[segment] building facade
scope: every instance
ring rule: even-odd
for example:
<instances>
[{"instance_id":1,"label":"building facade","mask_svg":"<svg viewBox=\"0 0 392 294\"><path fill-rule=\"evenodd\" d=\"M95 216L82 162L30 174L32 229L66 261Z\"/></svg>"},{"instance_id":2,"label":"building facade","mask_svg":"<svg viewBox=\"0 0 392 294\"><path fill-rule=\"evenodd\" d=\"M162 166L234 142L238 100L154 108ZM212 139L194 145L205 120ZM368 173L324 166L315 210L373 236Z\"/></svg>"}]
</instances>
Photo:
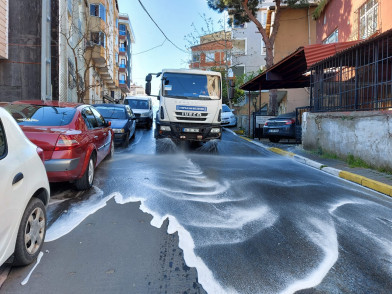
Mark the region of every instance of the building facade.
<instances>
[{"instance_id":1,"label":"building facade","mask_svg":"<svg viewBox=\"0 0 392 294\"><path fill-rule=\"evenodd\" d=\"M4 0L0 2L0 59L7 59L8 57L8 9L9 11L8 4L8 0Z\"/></svg>"},{"instance_id":2,"label":"building facade","mask_svg":"<svg viewBox=\"0 0 392 294\"><path fill-rule=\"evenodd\" d=\"M189 67L194 68L206 70L210 70L212 68L217 69L221 69L227 71L231 64L230 59L232 49L231 32L220 31L210 34L205 35L200 37L200 44L191 47L192 53L192 59Z\"/></svg>"},{"instance_id":3,"label":"building facade","mask_svg":"<svg viewBox=\"0 0 392 294\"><path fill-rule=\"evenodd\" d=\"M330 0L324 7L319 9L315 17L317 20L317 43L325 43L342 42L365 39L386 31L392 28L392 19L389 12L392 11L392 1L388 0Z\"/></svg>"},{"instance_id":4,"label":"building facade","mask_svg":"<svg viewBox=\"0 0 392 294\"><path fill-rule=\"evenodd\" d=\"M0 9L3 14L0 17L0 57L0 101L4 101L8 102L17 100L36 99L41 99L41 30L42 8L41 1L0 1Z\"/></svg>"},{"instance_id":5,"label":"building facade","mask_svg":"<svg viewBox=\"0 0 392 294\"><path fill-rule=\"evenodd\" d=\"M265 67L266 62L265 59L266 54L265 51L265 46L261 35L253 22L249 22L242 25L234 25L233 21L232 30L233 50L231 58L232 69L235 75L236 76L256 72ZM268 8L275 5L272 1L261 3L256 17L265 28L267 24L273 23L274 12Z\"/></svg>"},{"instance_id":6,"label":"building facade","mask_svg":"<svg viewBox=\"0 0 392 294\"><path fill-rule=\"evenodd\" d=\"M132 44L135 43L135 37L128 14L119 14L119 53L118 57L119 71L119 84L121 91L122 99L128 95L130 91L132 80Z\"/></svg>"}]
</instances>

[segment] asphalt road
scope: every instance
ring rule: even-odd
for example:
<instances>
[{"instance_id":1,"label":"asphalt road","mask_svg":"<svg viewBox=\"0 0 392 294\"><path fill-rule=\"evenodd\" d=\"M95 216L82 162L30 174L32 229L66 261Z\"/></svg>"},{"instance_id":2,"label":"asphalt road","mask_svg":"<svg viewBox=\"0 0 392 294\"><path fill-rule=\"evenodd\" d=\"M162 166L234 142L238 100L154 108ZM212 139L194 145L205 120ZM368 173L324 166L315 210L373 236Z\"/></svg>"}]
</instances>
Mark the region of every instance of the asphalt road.
<instances>
[{"instance_id":1,"label":"asphalt road","mask_svg":"<svg viewBox=\"0 0 392 294\"><path fill-rule=\"evenodd\" d=\"M202 146L177 146L169 140L161 140L156 144L151 131L141 129L128 149L117 149L114 158L103 162L97 171L94 188L86 193L76 193L61 185L52 186L53 196L49 211L50 225L40 262L32 272L33 266L12 269L0 293L205 293L319 293L392 293L392 202L390 198L275 154L225 131L221 142L210 142ZM31 271L31 277L25 285L20 285Z\"/></svg>"}]
</instances>

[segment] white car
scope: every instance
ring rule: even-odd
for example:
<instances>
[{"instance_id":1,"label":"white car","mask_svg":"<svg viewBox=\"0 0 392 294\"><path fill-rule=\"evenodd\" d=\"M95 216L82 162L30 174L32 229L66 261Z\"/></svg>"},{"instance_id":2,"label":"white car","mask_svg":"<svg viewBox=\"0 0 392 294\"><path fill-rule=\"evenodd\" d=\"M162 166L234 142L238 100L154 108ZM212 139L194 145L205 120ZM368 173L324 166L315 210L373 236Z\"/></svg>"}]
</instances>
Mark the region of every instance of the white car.
<instances>
[{"instance_id":1,"label":"white car","mask_svg":"<svg viewBox=\"0 0 392 294\"><path fill-rule=\"evenodd\" d=\"M129 96L124 99L124 104L129 106L132 110L136 117L136 124L139 125L143 125L147 127L149 130L152 126L153 122L153 118L152 101L150 97L136 96Z\"/></svg>"},{"instance_id":2,"label":"white car","mask_svg":"<svg viewBox=\"0 0 392 294\"><path fill-rule=\"evenodd\" d=\"M50 189L46 172L43 162L43 150L30 142L11 115L4 109L0 107L0 215L1 219L0 224L0 266L14 255L13 261L14 265L26 265L34 261L39 254L44 241L46 230L46 205L48 204L50 196Z\"/></svg>"},{"instance_id":3,"label":"white car","mask_svg":"<svg viewBox=\"0 0 392 294\"><path fill-rule=\"evenodd\" d=\"M237 124L237 119L235 115L234 115L232 111L226 104L222 104L221 123L222 126L236 126Z\"/></svg>"}]
</instances>

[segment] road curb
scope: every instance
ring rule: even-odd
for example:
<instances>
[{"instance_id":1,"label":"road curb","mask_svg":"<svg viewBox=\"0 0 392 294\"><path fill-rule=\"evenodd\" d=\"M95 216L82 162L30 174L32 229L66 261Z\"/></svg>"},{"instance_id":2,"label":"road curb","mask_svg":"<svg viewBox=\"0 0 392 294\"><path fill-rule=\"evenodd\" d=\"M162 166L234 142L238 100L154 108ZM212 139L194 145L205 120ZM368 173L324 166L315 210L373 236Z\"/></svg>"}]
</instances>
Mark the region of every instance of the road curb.
<instances>
[{"instance_id":1,"label":"road curb","mask_svg":"<svg viewBox=\"0 0 392 294\"><path fill-rule=\"evenodd\" d=\"M276 147L268 147L260 143L255 142L248 138L242 136L238 136L245 140L268 150L277 154L292 158L298 162L312 167L318 169L331 175L336 176L341 178L358 184L378 192L392 197L392 186L363 176L330 167L291 152L286 151Z\"/></svg>"}]
</instances>

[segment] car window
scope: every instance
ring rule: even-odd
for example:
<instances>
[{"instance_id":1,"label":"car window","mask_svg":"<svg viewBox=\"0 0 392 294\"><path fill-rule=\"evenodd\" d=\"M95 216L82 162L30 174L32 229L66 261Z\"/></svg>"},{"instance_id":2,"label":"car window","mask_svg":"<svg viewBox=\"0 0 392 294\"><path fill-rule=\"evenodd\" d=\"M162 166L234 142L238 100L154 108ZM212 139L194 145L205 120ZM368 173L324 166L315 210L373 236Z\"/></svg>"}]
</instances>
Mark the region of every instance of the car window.
<instances>
[{"instance_id":1,"label":"car window","mask_svg":"<svg viewBox=\"0 0 392 294\"><path fill-rule=\"evenodd\" d=\"M6 138L4 129L2 123L1 119L0 122L0 159L2 159L6 156L7 152Z\"/></svg>"},{"instance_id":2,"label":"car window","mask_svg":"<svg viewBox=\"0 0 392 294\"><path fill-rule=\"evenodd\" d=\"M126 99L125 102L125 104L127 104L133 109L149 109L149 102L147 100L131 99Z\"/></svg>"},{"instance_id":3,"label":"car window","mask_svg":"<svg viewBox=\"0 0 392 294\"><path fill-rule=\"evenodd\" d=\"M105 121L103 117L95 108L91 107L91 111L92 111L96 119L98 126L99 127L103 127L105 125Z\"/></svg>"},{"instance_id":4,"label":"car window","mask_svg":"<svg viewBox=\"0 0 392 294\"><path fill-rule=\"evenodd\" d=\"M98 127L98 124L96 119L90 107L83 108L82 115L85 120L86 124L87 125L89 129Z\"/></svg>"},{"instance_id":5,"label":"car window","mask_svg":"<svg viewBox=\"0 0 392 294\"><path fill-rule=\"evenodd\" d=\"M95 106L95 109L106 119L126 119L126 115L125 110L123 107L109 106Z\"/></svg>"},{"instance_id":6,"label":"car window","mask_svg":"<svg viewBox=\"0 0 392 294\"><path fill-rule=\"evenodd\" d=\"M226 105L222 105L222 108L223 112L231 112L230 108Z\"/></svg>"},{"instance_id":7,"label":"car window","mask_svg":"<svg viewBox=\"0 0 392 294\"><path fill-rule=\"evenodd\" d=\"M12 115L19 125L32 126L59 126L68 125L72 120L76 112L76 109L71 107L62 107L41 105L21 104L14 104L3 107Z\"/></svg>"}]
</instances>

